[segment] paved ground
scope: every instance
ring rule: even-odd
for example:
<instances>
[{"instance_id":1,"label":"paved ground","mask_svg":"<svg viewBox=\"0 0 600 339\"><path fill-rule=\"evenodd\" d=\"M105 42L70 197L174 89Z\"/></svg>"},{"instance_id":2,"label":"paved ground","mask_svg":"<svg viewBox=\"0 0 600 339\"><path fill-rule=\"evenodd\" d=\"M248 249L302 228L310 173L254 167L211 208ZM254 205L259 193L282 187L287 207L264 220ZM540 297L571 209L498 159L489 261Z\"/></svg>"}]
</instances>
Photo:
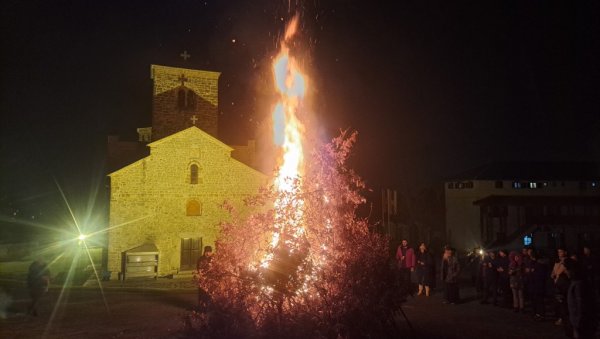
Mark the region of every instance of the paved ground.
<instances>
[{"instance_id":1,"label":"paved ground","mask_svg":"<svg viewBox=\"0 0 600 339\"><path fill-rule=\"evenodd\" d=\"M130 282L123 284L117 281L104 284L107 309L102 296L97 287L74 288L65 292L60 306L54 309L60 295L60 288L53 288L43 301L39 317L25 316L24 311L27 304L25 289L20 285L1 284L14 301L2 310L6 311L0 322L0 338L180 338L184 316L196 302L196 290L191 287L189 278L167 280ZM403 309L414 329L410 331L406 321L399 314L398 321L402 337L419 338L564 338L561 327L555 325L550 321L535 323L528 314L515 314L510 310L479 304L474 298L473 289L462 289L461 294L465 301L458 305L443 305L440 296L410 298Z\"/></svg>"},{"instance_id":2,"label":"paved ground","mask_svg":"<svg viewBox=\"0 0 600 339\"><path fill-rule=\"evenodd\" d=\"M437 293L430 297L418 296L420 297L409 298L403 309L415 332L411 332L405 319L399 315L398 320L403 333L412 333L410 337L421 338L503 338L542 338L546 339L559 338L565 338L562 327L554 325L551 319L541 322L533 321L531 313L521 314L515 313L510 309L502 308L489 305L480 305L473 288L461 289L462 303L457 305L442 304L441 293Z\"/></svg>"},{"instance_id":3,"label":"paved ground","mask_svg":"<svg viewBox=\"0 0 600 339\"><path fill-rule=\"evenodd\" d=\"M177 289L169 291L160 288L148 288L148 282L145 288L140 288L133 284L122 287L109 287L104 290L104 299L98 288L75 288L65 291L59 307L55 308L61 292L59 288L52 288L41 304L39 317L24 315L28 300L24 288L13 288L10 294L13 300L12 304L8 307L3 319L0 319L0 338L176 338L182 330L184 317L196 303L197 293L195 289Z\"/></svg>"}]
</instances>

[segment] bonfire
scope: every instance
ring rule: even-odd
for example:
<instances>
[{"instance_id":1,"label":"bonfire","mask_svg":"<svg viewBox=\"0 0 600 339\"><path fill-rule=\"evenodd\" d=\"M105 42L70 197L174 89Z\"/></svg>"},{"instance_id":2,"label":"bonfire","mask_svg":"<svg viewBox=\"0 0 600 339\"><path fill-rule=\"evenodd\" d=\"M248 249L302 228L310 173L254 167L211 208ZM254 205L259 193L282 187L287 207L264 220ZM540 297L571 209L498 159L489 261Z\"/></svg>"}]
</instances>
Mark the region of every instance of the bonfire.
<instances>
[{"instance_id":1,"label":"bonfire","mask_svg":"<svg viewBox=\"0 0 600 339\"><path fill-rule=\"evenodd\" d=\"M308 141L303 120L308 81L291 52L289 43L297 32L298 16L288 24L279 53L273 64L274 81L279 98L273 109L274 142L280 149L278 168L270 186L245 202L254 212L243 216L226 202L224 206L232 215L231 221L223 224L210 267L199 275L199 286L210 295L211 301L206 310L195 314L195 335L207 337L336 337L387 336L392 334L401 296L390 271L388 240L375 232L368 220L357 217L355 209L366 201L361 194L366 188L362 180L346 164L358 134L345 132L328 142Z\"/></svg>"}]
</instances>

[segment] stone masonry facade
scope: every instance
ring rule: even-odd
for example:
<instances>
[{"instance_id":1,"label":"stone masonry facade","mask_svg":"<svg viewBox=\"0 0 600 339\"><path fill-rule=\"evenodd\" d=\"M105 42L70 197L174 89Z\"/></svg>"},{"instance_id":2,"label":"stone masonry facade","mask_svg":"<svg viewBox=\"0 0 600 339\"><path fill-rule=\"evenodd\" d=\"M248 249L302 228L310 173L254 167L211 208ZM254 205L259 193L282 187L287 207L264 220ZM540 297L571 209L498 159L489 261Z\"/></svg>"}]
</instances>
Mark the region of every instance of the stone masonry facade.
<instances>
[{"instance_id":1,"label":"stone masonry facade","mask_svg":"<svg viewBox=\"0 0 600 339\"><path fill-rule=\"evenodd\" d=\"M259 192L259 186L267 184L268 177L231 157L232 148L197 127L193 126L149 144L150 155L110 174L110 208L108 240L108 265L107 270L113 272L114 279L121 270L123 252L147 243L155 244L159 251L158 275L180 272L181 238L201 238L203 245L214 245L219 232L219 224L228 218L228 213L221 208L224 201L229 201L243 211L243 199ZM189 215L189 202L200 203L200 215ZM197 183L193 183L193 172L192 167L197 168Z\"/></svg>"},{"instance_id":2,"label":"stone masonry facade","mask_svg":"<svg viewBox=\"0 0 600 339\"><path fill-rule=\"evenodd\" d=\"M196 126L211 135L217 138L218 128L218 80L221 73L215 72L180 68L156 65L151 65L151 77L153 81L152 126L152 140L158 140L192 126Z\"/></svg>"}]
</instances>

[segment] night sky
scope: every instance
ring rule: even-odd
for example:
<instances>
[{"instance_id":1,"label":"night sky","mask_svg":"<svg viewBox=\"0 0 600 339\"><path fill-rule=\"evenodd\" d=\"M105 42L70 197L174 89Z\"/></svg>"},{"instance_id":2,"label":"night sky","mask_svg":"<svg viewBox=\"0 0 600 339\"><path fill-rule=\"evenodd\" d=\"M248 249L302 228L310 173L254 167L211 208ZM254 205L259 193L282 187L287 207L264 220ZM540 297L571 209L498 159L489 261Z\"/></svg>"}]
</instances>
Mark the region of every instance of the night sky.
<instances>
[{"instance_id":1,"label":"night sky","mask_svg":"<svg viewBox=\"0 0 600 339\"><path fill-rule=\"evenodd\" d=\"M321 121L323 135L333 136L341 129L357 129L360 135L352 163L371 187L406 185L431 186L440 183L443 177L495 160L600 160L599 76L597 39L599 7L591 2L573 1L557 5L542 1L480 1L458 2L394 1L390 4L361 1L312 1L291 4L302 13L302 40L306 48L306 63L315 88L313 109ZM270 75L270 62L290 13L287 1L93 1L7 1L1 2L1 36L1 202L24 205L60 200L54 181L59 182L69 197L83 205L93 203L87 199L102 179L107 134L131 135L137 127L151 125L151 96L150 63L220 71L220 138L229 143L238 143L254 136L257 127L270 113L272 89L261 86ZM193 56L186 63L178 56L186 49Z\"/></svg>"}]
</instances>

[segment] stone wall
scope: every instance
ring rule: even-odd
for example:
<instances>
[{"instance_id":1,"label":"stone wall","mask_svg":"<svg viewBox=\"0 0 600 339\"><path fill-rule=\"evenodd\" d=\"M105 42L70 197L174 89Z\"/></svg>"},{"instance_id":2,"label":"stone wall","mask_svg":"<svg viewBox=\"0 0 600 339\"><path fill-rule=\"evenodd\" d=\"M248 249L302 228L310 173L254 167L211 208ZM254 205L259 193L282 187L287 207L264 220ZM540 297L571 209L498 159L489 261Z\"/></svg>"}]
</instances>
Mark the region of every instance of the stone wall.
<instances>
[{"instance_id":1,"label":"stone wall","mask_svg":"<svg viewBox=\"0 0 600 339\"><path fill-rule=\"evenodd\" d=\"M151 65L151 77L153 81L153 99L152 136L153 140L157 140L192 126L196 126L217 138L218 128L218 86L219 72L213 72L155 65ZM178 95L181 90L187 95L193 94L193 104L183 107L178 104Z\"/></svg>"},{"instance_id":2,"label":"stone wall","mask_svg":"<svg viewBox=\"0 0 600 339\"><path fill-rule=\"evenodd\" d=\"M233 149L231 156L235 159L256 169L258 165L256 161L256 142L253 140L248 140L247 145L230 145Z\"/></svg>"},{"instance_id":3,"label":"stone wall","mask_svg":"<svg viewBox=\"0 0 600 339\"><path fill-rule=\"evenodd\" d=\"M150 155L110 175L111 184L110 203L110 229L108 237L108 270L113 272L113 278L121 271L121 257L123 252L146 243L154 243L159 250L159 275L177 272L180 267L180 246L182 238L202 237L203 245L213 245L218 235L220 222L227 219L228 215L220 206L227 199L243 210L243 199L258 192L258 188L266 183L267 177L231 157L231 148L197 128L192 127L150 144ZM201 216L186 216L186 205L190 198L201 202L202 212ZM198 184L190 184L190 167L193 163L199 167L199 177Z\"/></svg>"}]
</instances>

